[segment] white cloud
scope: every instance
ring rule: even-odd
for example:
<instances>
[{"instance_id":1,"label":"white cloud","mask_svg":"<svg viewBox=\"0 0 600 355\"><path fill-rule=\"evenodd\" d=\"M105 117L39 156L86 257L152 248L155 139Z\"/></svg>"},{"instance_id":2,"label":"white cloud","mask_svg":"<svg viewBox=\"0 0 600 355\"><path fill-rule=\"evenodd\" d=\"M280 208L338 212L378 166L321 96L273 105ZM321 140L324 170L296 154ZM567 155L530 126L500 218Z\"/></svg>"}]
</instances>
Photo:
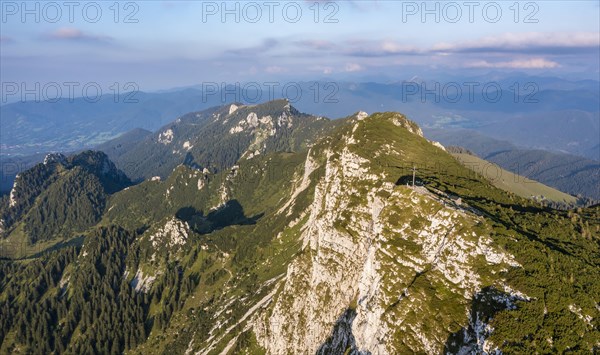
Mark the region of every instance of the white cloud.
<instances>
[{"instance_id":1,"label":"white cloud","mask_svg":"<svg viewBox=\"0 0 600 355\"><path fill-rule=\"evenodd\" d=\"M362 70L363 69L362 66L356 63L347 63L345 67L345 71L348 72L357 72Z\"/></svg>"},{"instance_id":2,"label":"white cloud","mask_svg":"<svg viewBox=\"0 0 600 355\"><path fill-rule=\"evenodd\" d=\"M71 40L94 41L99 41L103 42L112 40L112 38L108 36L102 35L98 35L86 33L77 28L69 27L62 27L50 33L45 36L47 38L59 40Z\"/></svg>"},{"instance_id":3,"label":"white cloud","mask_svg":"<svg viewBox=\"0 0 600 355\"><path fill-rule=\"evenodd\" d=\"M482 50L496 50L500 51L517 50L530 51L536 48L562 48L597 47L600 40L600 34L592 32L560 33L549 33L528 32L524 33L506 33L495 36L489 36L470 41L450 43L439 43L433 46L432 50L441 52L448 51L452 52L457 51Z\"/></svg>"},{"instance_id":4,"label":"white cloud","mask_svg":"<svg viewBox=\"0 0 600 355\"><path fill-rule=\"evenodd\" d=\"M484 60L470 63L465 66L475 68L499 68L522 69L549 69L561 67L559 63L541 58L532 58L530 59L525 59L509 61L497 62L489 62Z\"/></svg>"},{"instance_id":5,"label":"white cloud","mask_svg":"<svg viewBox=\"0 0 600 355\"><path fill-rule=\"evenodd\" d=\"M381 49L383 52L392 54L399 53L417 53L421 51L421 50L416 47L412 46L404 45L391 41L387 40L389 41L384 41L381 45Z\"/></svg>"},{"instance_id":6,"label":"white cloud","mask_svg":"<svg viewBox=\"0 0 600 355\"><path fill-rule=\"evenodd\" d=\"M319 72L326 75L332 74L334 70L333 71L333 67L329 66L315 65L311 66L310 65L307 69L310 71Z\"/></svg>"},{"instance_id":7,"label":"white cloud","mask_svg":"<svg viewBox=\"0 0 600 355\"><path fill-rule=\"evenodd\" d=\"M278 66L269 66L265 68L265 72L272 74L274 74L283 73L287 71L285 68Z\"/></svg>"},{"instance_id":8,"label":"white cloud","mask_svg":"<svg viewBox=\"0 0 600 355\"><path fill-rule=\"evenodd\" d=\"M356 40L348 42L341 46L339 52L346 55L352 56L367 57L407 55L414 55L425 56L430 55L445 56L457 53L520 53L532 55L560 55L564 54L569 55L583 51L596 51L600 42L600 34L593 32L571 32L553 33L527 32L521 33L513 32L483 37L467 41L444 42L421 47L393 40L376 41L366 40Z\"/></svg>"},{"instance_id":9,"label":"white cloud","mask_svg":"<svg viewBox=\"0 0 600 355\"><path fill-rule=\"evenodd\" d=\"M317 40L305 40L296 42L296 44L310 48L316 50L330 50L334 48L335 46L332 42L323 40Z\"/></svg>"}]
</instances>

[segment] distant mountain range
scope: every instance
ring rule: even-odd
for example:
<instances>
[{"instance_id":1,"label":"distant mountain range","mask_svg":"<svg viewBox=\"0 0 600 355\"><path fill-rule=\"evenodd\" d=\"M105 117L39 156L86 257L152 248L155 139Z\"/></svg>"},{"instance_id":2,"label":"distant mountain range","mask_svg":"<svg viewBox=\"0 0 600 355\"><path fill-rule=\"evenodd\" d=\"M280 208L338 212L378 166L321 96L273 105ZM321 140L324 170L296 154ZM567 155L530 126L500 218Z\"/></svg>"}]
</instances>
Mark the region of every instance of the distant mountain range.
<instances>
[{"instance_id":1,"label":"distant mountain range","mask_svg":"<svg viewBox=\"0 0 600 355\"><path fill-rule=\"evenodd\" d=\"M494 163L507 170L528 178L542 183L572 195L586 196L595 200L600 200L600 162L573 155L542 150L526 149L520 148L509 142L494 139L471 130L439 130L431 129L425 131L427 137L440 142L445 145L453 146L458 145L471 151L486 160Z\"/></svg>"},{"instance_id":2,"label":"distant mountain range","mask_svg":"<svg viewBox=\"0 0 600 355\"><path fill-rule=\"evenodd\" d=\"M141 128L153 131L179 115L202 108L199 93L195 90L183 90L175 93L162 93L158 94L138 92L134 97L137 102L128 102L125 95L116 97L109 95L102 96L98 102L88 102L85 98L65 99L54 102L20 102L0 106L1 128L0 132L1 154L22 155L55 151L73 151L95 146L133 129Z\"/></svg>"},{"instance_id":3,"label":"distant mountain range","mask_svg":"<svg viewBox=\"0 0 600 355\"><path fill-rule=\"evenodd\" d=\"M218 106L205 110L181 115L176 121L158 128L156 133L141 128L133 129L94 148L104 152L124 171L133 179L145 179L155 175L165 177L179 164L197 165L217 170L225 163L237 158L253 145L254 149L260 144L249 137L243 130L231 137L227 133L233 129L239 129L244 127L231 127L231 120L217 125L218 117L225 117L233 107L227 104L224 109ZM474 152L480 157L496 164L507 170L534 180L575 196L579 195L596 200L600 200L600 194L598 190L599 162L573 155L536 149L526 149L504 140L495 139L472 130L424 128L428 137L445 145L460 145ZM26 156L0 157L2 169L0 181L0 193L6 194L11 188L16 174L29 168L41 161L45 155L40 153ZM291 139L287 144L297 145L309 135L316 132L307 132L302 128L292 126L277 130L277 134L283 134ZM214 152L215 147L222 147L224 142L236 147L232 150ZM241 110L236 114L242 114L255 105L236 104ZM288 113L291 118L307 117L297 111ZM259 126L268 131L270 123L251 123ZM267 134L264 138L266 144L276 139ZM288 104L285 100L275 101L284 106ZM332 124L325 120L321 120L322 124ZM262 146L258 151L269 148Z\"/></svg>"},{"instance_id":4,"label":"distant mountain range","mask_svg":"<svg viewBox=\"0 0 600 355\"><path fill-rule=\"evenodd\" d=\"M531 198L540 201L547 201L551 203L556 203L564 205L576 205L578 201L576 197L565 193L535 181L505 170L501 168L497 165L484 160L472 154L461 152L459 148L457 153L451 149L454 147L446 147L447 150L468 168L488 179L498 188L514 193L519 196L526 198Z\"/></svg>"},{"instance_id":5,"label":"distant mountain range","mask_svg":"<svg viewBox=\"0 0 600 355\"><path fill-rule=\"evenodd\" d=\"M124 96L104 96L97 102L88 102L82 98L51 103L14 103L0 106L0 156L28 155L53 151L73 151L92 147L139 127L154 132L175 118L190 112L199 111L237 101L247 105L267 100L282 98L282 86L290 83L299 94L291 96L292 104L301 111L332 118L345 117L359 110L374 112L399 110L410 116L424 128L457 129L473 129L497 139L504 139L522 147L564 152L600 161L600 95L599 82L591 80L571 81L558 78L517 75L449 78L439 82L425 79L380 83L310 81L283 83L274 90L257 82L253 86L229 85L223 93L214 82L207 91L207 85L150 93L139 92L134 96L138 103L127 103Z\"/></svg>"},{"instance_id":6,"label":"distant mountain range","mask_svg":"<svg viewBox=\"0 0 600 355\"><path fill-rule=\"evenodd\" d=\"M153 134L137 129L103 146L118 163L114 164L104 152L86 151L71 155L49 154L40 163L19 174L9 195L0 198L0 353L147 354L376 354L449 353L454 354L599 352L600 332L595 322L600 316L597 301L600 288L600 206L558 210L498 187L496 182L472 171L438 144L425 138L420 127L400 112L358 113L335 120L302 113L283 99L256 105L231 104L182 115ZM121 169L128 171L136 179L132 183Z\"/></svg>"}]
</instances>

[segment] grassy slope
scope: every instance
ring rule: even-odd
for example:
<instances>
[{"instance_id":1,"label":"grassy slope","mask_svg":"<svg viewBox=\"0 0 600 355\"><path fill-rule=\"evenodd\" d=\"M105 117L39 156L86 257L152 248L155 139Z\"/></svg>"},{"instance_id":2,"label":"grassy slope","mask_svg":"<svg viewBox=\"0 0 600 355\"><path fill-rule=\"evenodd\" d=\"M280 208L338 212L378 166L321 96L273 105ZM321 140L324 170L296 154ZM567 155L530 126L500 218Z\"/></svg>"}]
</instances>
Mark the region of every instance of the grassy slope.
<instances>
[{"instance_id":1,"label":"grassy slope","mask_svg":"<svg viewBox=\"0 0 600 355\"><path fill-rule=\"evenodd\" d=\"M546 208L533 201L510 194L497 188L484 178L473 174L449 154L408 132L393 125L385 119L390 113L372 115L374 119L362 131L366 140L361 142L362 156L369 159L382 170L395 170L398 177L410 174L413 166L417 166L417 176L425 181L428 189L435 194L437 190L462 197L463 202L479 210L486 218L486 227L492 230L490 236L496 245L513 255L522 268L515 268L506 274L510 286L525 293L532 299L528 302L518 302L518 309L501 312L494 317L492 341L508 353L526 353L573 350L587 352L600 342L600 333L597 326L600 313L597 307L600 290L600 253L598 241L600 237L600 207L563 211ZM385 156L375 157L377 149L389 142L400 145L401 159ZM587 323L572 311L572 306L582 309L581 314L592 317L593 322ZM455 320L461 325L465 320Z\"/></svg>"},{"instance_id":2,"label":"grassy slope","mask_svg":"<svg viewBox=\"0 0 600 355\"><path fill-rule=\"evenodd\" d=\"M527 198L544 196L546 199L557 202L571 203L573 204L577 202L576 197L567 194L538 182L526 178L505 170L494 164L472 155L466 154L451 154L455 157L468 168L490 180L494 186L522 197Z\"/></svg>"},{"instance_id":3,"label":"grassy slope","mask_svg":"<svg viewBox=\"0 0 600 355\"><path fill-rule=\"evenodd\" d=\"M464 130L458 131L436 130L427 130L428 138L436 140L447 146L460 146L468 149L484 159L499 165L505 169L555 188L566 193L576 195L580 194L596 200L600 199L600 188L597 182L600 175L600 167L599 162L574 155L533 149L521 149L508 142L494 139L473 131Z\"/></svg>"},{"instance_id":4,"label":"grassy slope","mask_svg":"<svg viewBox=\"0 0 600 355\"><path fill-rule=\"evenodd\" d=\"M598 248L600 208L566 212L544 208L532 201L508 194L471 172L448 154L405 130L390 123L383 114L378 114L360 129L362 136L357 153L370 160L374 170L385 171L387 176L399 177L409 174L413 164L418 167L418 177L427 182L427 187L459 195L468 204L480 210L486 217L486 226L493 231L491 237L498 245L514 255L523 268L509 272L510 285L532 297L532 301L519 303L519 309L500 313L493 325L496 345L504 343L503 349L509 352L533 353L533 349L564 351L569 348L584 351L600 340L597 330L599 313L596 307L600 290L600 264ZM169 267L183 266L183 279L198 273L200 281L173 316L165 329L154 328L148 341L137 349L139 353L184 353L193 338L199 341L207 341L209 330L217 338L224 337L215 344L212 353L218 353L234 335L242 332L243 322L226 335L226 329L236 324L243 315L269 292L266 282L285 272L288 264L301 250L297 240L303 221L294 228L285 227L311 203L315 183L325 172L318 168L311 177L311 186L299 196L290 216L275 213L289 196L293 188L291 174L301 176L305 152L265 155L240 163L240 173L227 180L227 172L212 176L202 191L197 188L198 176L190 169L181 166L166 182L147 182L116 194L111 199L112 211L105 214L104 224L116 223L132 228L158 221L175 214L180 207L194 207L205 212L218 203L218 190L223 183L229 186L228 199L237 199L243 207L246 217L264 213L255 225L230 226L206 235L192 235L183 256L169 261ZM592 316L595 327L585 325L568 307L575 303L584 314ZM146 263L149 258L141 247L139 261L134 253L130 253L127 264ZM376 156L375 151L388 144L401 155ZM340 122L340 131L331 134L330 142L339 140L340 132L346 132L352 128ZM152 303L151 316L166 306L162 303ZM465 324L466 317L457 319L452 331ZM247 350L255 345L250 333L248 343ZM547 341L548 337L554 338L554 350ZM170 186L178 186L167 195Z\"/></svg>"}]
</instances>

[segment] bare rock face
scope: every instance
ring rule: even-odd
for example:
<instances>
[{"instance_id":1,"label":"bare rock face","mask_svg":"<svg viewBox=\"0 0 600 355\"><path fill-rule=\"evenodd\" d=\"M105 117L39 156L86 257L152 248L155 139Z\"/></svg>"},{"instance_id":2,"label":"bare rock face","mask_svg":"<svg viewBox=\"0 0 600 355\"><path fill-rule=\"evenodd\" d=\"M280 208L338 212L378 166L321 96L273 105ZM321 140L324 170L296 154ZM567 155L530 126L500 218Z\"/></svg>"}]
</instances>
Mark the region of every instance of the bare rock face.
<instances>
[{"instance_id":1,"label":"bare rock face","mask_svg":"<svg viewBox=\"0 0 600 355\"><path fill-rule=\"evenodd\" d=\"M421 129L415 122L411 121L404 116L404 115L397 113L392 113L391 119L393 123L397 126L402 127L415 134L421 137L423 137L423 133Z\"/></svg>"},{"instance_id":2,"label":"bare rock face","mask_svg":"<svg viewBox=\"0 0 600 355\"><path fill-rule=\"evenodd\" d=\"M65 164L67 160L67 158L64 154L58 153L50 153L45 156L43 163L44 165L53 164Z\"/></svg>"},{"instance_id":3,"label":"bare rock face","mask_svg":"<svg viewBox=\"0 0 600 355\"><path fill-rule=\"evenodd\" d=\"M494 231L481 212L468 204L427 185L411 186L401 183L404 168L397 166L444 152L422 137L420 128L400 113L358 114L350 117L331 135L314 142L302 153L294 156L295 162L285 181L266 179L269 184L284 183L284 193L276 194L267 217L278 222L260 233L272 233L274 250L257 265L265 270L273 266L277 271L262 274L263 279L246 293L237 293L235 272L225 267L221 300L213 305L204 305L210 327L189 334L187 354L231 353L242 341L252 345L251 351L264 348L267 354L328 354L495 353L499 345L489 340L495 330L489 325L496 312L514 307L517 300L528 301L528 296L508 287L504 275L513 268L520 268L514 257L495 244L491 236ZM224 178L210 187L198 182L198 192L213 187L215 211L239 194L239 182L247 170L253 172L252 164L270 164L272 158L262 161L244 155ZM249 153L261 152L261 131L267 136L270 129L280 129L281 117L240 111L235 112L227 129L238 126L255 134ZM186 245L188 226L180 221L164 221L164 227L152 233L152 248L178 249ZM234 256L222 252L216 259L224 265ZM136 275L139 285L148 285L148 274ZM281 249L290 253L279 259Z\"/></svg>"},{"instance_id":4,"label":"bare rock face","mask_svg":"<svg viewBox=\"0 0 600 355\"><path fill-rule=\"evenodd\" d=\"M173 141L174 137L174 133L172 129L167 129L159 135L158 139L158 143L160 143L164 145L168 145L169 144Z\"/></svg>"},{"instance_id":5,"label":"bare rock face","mask_svg":"<svg viewBox=\"0 0 600 355\"><path fill-rule=\"evenodd\" d=\"M149 239L152 243L153 247L157 247L162 244L172 248L176 246L185 244L188 238L189 231L189 227L186 222L181 221L175 218L172 218L165 223L164 227L160 228L155 234L150 235Z\"/></svg>"},{"instance_id":6,"label":"bare rock face","mask_svg":"<svg viewBox=\"0 0 600 355\"><path fill-rule=\"evenodd\" d=\"M302 227L303 252L288 267L286 277L279 283L280 292L274 297L270 306L254 318L253 328L259 342L271 354L344 352L349 349L351 354L395 354L419 352L438 353L443 351L449 329L454 321L468 313L473 296L497 274L508 268L519 266L511 256L493 247L487 230L479 228L480 217L463 208L445 203L423 189L415 189L386 182L392 179L376 169L371 161L359 153L362 123L376 118L362 119L345 137L343 147L318 147L309 154L310 162L324 161L325 172L314 191L313 202L306 212L309 217ZM417 135L421 132L404 118L395 116L386 118ZM399 148L381 147L382 153L400 152ZM501 281L496 287L504 289ZM477 323L477 329L486 326Z\"/></svg>"}]
</instances>

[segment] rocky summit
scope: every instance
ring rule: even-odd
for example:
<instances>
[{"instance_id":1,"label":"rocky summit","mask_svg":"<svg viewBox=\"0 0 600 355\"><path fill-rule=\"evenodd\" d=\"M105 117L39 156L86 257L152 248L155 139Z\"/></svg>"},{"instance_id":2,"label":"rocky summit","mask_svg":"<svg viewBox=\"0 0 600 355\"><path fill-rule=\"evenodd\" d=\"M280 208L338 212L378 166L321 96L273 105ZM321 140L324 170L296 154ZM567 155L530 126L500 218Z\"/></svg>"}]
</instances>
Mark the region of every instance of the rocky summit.
<instances>
[{"instance_id":1,"label":"rocky summit","mask_svg":"<svg viewBox=\"0 0 600 355\"><path fill-rule=\"evenodd\" d=\"M592 353L600 349L600 258L600 206L561 211L496 187L492 182L462 164L438 143L425 139L419 126L400 113L358 113L335 121L299 112L285 100L250 106L236 103L186 115L118 151L113 165L105 154L88 152L71 157L53 156L16 178L14 192L1 200L2 250L18 249L18 253L4 253L0 266L0 353L256 354L409 354Z\"/></svg>"}]
</instances>

